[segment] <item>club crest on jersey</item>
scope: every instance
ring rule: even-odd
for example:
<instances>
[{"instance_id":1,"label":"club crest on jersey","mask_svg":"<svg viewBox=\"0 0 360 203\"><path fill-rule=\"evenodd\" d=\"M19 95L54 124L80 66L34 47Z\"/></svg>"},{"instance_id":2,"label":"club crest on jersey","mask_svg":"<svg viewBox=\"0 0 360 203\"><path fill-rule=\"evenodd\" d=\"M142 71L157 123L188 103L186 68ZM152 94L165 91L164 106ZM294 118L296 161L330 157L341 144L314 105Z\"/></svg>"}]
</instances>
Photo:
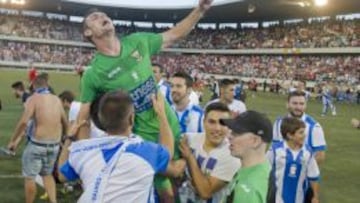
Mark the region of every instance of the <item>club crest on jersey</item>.
<instances>
[{"instance_id":1,"label":"club crest on jersey","mask_svg":"<svg viewBox=\"0 0 360 203\"><path fill-rule=\"evenodd\" d=\"M132 52L131 56L136 59L137 62L140 62L142 60L142 56L140 54L138 50L134 50L136 51Z\"/></svg>"}]
</instances>

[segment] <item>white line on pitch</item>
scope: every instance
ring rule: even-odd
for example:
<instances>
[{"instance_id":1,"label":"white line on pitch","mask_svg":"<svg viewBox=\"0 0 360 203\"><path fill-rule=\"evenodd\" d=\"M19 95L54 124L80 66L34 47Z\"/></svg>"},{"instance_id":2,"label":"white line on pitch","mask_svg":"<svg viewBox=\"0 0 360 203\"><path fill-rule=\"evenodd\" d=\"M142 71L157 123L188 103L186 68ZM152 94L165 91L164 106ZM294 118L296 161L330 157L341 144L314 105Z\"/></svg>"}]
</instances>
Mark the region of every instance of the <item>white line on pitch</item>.
<instances>
[{"instance_id":1,"label":"white line on pitch","mask_svg":"<svg viewBox=\"0 0 360 203\"><path fill-rule=\"evenodd\" d=\"M0 179L4 179L15 178L23 178L23 176L18 174L1 174L0 177Z\"/></svg>"}]
</instances>

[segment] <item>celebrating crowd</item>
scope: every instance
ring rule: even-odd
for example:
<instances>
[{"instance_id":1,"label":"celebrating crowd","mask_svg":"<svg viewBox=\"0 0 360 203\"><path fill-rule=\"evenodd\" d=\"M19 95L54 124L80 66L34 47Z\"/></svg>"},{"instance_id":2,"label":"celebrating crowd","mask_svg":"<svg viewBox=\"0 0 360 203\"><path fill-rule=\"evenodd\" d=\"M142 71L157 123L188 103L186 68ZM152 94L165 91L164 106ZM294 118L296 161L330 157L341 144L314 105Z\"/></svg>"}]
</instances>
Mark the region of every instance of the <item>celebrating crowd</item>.
<instances>
[{"instance_id":1,"label":"celebrating crowd","mask_svg":"<svg viewBox=\"0 0 360 203\"><path fill-rule=\"evenodd\" d=\"M91 58L93 53L93 49L71 46L53 45L45 44L29 43L25 43L9 41L0 41L0 60L6 61L27 62L45 63L52 64L62 64L66 65L83 64L87 64Z\"/></svg>"},{"instance_id":2,"label":"celebrating crowd","mask_svg":"<svg viewBox=\"0 0 360 203\"><path fill-rule=\"evenodd\" d=\"M245 103L236 98L241 94L240 82L226 78L212 84L213 98L202 109L191 97L196 81L187 73L194 69L211 73L231 73L271 77L281 73L283 78L296 77L303 74L310 77L317 77L318 72L329 74L335 69L347 79L359 70L352 70L359 65L359 56L332 57L228 56L204 55L162 55L151 58L157 53L186 37L211 6L212 0L199 0L198 6L174 27L161 33L137 33L119 38L111 19L103 12L96 9L90 10L84 17L82 35L95 46L96 51L63 46L37 45L23 43L5 42L5 46L11 49L1 49L7 60L27 60L54 63L74 64L79 54L85 54L85 59L93 58L81 75L81 91L78 103L70 91L64 91L58 97L50 90L48 74L39 74L30 80L33 89L32 96L23 97L24 89L20 82L14 83L13 88L22 90L14 92L24 100L24 110L6 149L15 152L22 137L27 137L27 142L22 159L22 170L25 181L25 198L27 203L35 202L36 196L36 177L41 177L50 202L57 202L55 178L60 182L80 181L82 194L77 202L83 203L118 202L140 203L151 202L171 203L175 202L222 203L267 203L284 202L289 203L320 202L320 165L324 164L327 145L322 127L315 119L306 113L307 96L304 84L289 92L286 102L287 113L279 118L272 124L267 115L247 108ZM324 117L329 109L337 115L331 99L333 89L326 89L324 84ZM44 37L51 37L55 32L44 24ZM169 80L164 77L164 69L169 70ZM340 29L340 33L351 34ZM28 55L27 50L35 50ZM328 26L329 32L335 29ZM70 112L67 117L65 109ZM35 32L24 32L31 35ZM19 33L15 28L12 32ZM59 25L60 29L67 29Z\"/></svg>"},{"instance_id":3,"label":"celebrating crowd","mask_svg":"<svg viewBox=\"0 0 360 203\"><path fill-rule=\"evenodd\" d=\"M360 72L360 56L241 56L197 55L159 55L154 58L154 61L163 64L170 73L185 70L189 72L195 69L205 73L222 74L235 75L247 77L270 78L274 78L284 80L315 80L330 79L342 81L350 81L353 83L359 82Z\"/></svg>"},{"instance_id":4,"label":"celebrating crowd","mask_svg":"<svg viewBox=\"0 0 360 203\"><path fill-rule=\"evenodd\" d=\"M172 73L184 70L190 73L195 69L199 72L217 74L225 74L246 77L274 78L282 80L320 80L327 79L336 80L340 82L346 81L352 84L359 81L360 67L360 56L261 56L242 56L220 55L186 55L162 54L154 57L152 61L163 64L168 73ZM76 65L87 65L93 55L94 50L89 48L67 46L17 42L5 41L0 41L0 60L9 61L36 62L53 64Z\"/></svg>"},{"instance_id":5,"label":"celebrating crowd","mask_svg":"<svg viewBox=\"0 0 360 203\"><path fill-rule=\"evenodd\" d=\"M360 46L360 41L358 29L360 20L326 20L324 21L313 21L310 23L305 22L271 26L266 28L236 28L210 29L195 28L186 39L173 44L172 47L177 48L212 49L234 49L275 48L307 48L330 47L356 47ZM65 20L51 19L44 17L33 17L17 15L10 15L0 14L0 34L23 37L27 37L48 39L82 41L81 24ZM132 26L117 25L116 30L122 35L141 31L154 32L162 32L165 28L147 28Z\"/></svg>"}]
</instances>

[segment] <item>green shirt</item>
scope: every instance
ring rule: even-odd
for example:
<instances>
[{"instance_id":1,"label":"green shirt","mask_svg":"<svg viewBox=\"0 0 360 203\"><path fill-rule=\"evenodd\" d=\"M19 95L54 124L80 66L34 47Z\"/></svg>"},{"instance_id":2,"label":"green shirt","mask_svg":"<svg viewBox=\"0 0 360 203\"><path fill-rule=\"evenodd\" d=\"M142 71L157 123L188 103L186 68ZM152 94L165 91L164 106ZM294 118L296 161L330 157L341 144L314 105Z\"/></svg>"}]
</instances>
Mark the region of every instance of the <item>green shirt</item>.
<instances>
[{"instance_id":1,"label":"green shirt","mask_svg":"<svg viewBox=\"0 0 360 203\"><path fill-rule=\"evenodd\" d=\"M98 52L95 55L88 68L83 75L81 83L81 102L84 103L92 102L99 94L120 89L128 91L133 101L136 113L135 119L134 132L149 141L157 142L159 131L159 123L155 112L152 107L151 94L157 93L157 85L153 75L151 63L151 56L160 51L162 44L162 38L161 34L145 33L136 33L120 39L121 43L121 53L117 56L108 56ZM175 137L179 137L180 133L180 128L175 114L167 103L166 105L166 111L169 123Z\"/></svg>"},{"instance_id":2,"label":"green shirt","mask_svg":"<svg viewBox=\"0 0 360 203\"><path fill-rule=\"evenodd\" d=\"M253 166L239 169L235 175L232 181L229 183L228 187L227 198L222 202L243 203L266 203L266 199L267 195L268 187L269 176L271 168L269 163L266 160L266 162Z\"/></svg>"}]
</instances>

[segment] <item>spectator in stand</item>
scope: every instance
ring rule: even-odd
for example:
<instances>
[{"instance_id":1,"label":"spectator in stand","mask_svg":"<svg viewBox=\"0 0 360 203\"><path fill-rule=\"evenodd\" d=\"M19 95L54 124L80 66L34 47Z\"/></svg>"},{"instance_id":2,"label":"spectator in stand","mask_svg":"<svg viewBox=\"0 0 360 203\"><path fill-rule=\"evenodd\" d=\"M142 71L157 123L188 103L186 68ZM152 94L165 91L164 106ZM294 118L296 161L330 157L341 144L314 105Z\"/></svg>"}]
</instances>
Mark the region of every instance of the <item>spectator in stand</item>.
<instances>
[{"instance_id":1,"label":"spectator in stand","mask_svg":"<svg viewBox=\"0 0 360 203\"><path fill-rule=\"evenodd\" d=\"M214 74L235 74L242 77L256 77L283 80L291 80L295 78L298 80L322 80L326 78L334 81L350 83L352 85L358 83L360 75L357 69L360 65L360 56L263 56L235 56L213 55L176 55L164 54L153 57L153 62L161 64L167 71L170 75L176 72L182 71L190 74L195 70L198 72L204 72ZM53 64L61 64L74 66L74 64L88 64L95 50L88 48L69 47L67 46L16 42L0 41L0 60L11 61L29 61Z\"/></svg>"},{"instance_id":2,"label":"spectator in stand","mask_svg":"<svg viewBox=\"0 0 360 203\"><path fill-rule=\"evenodd\" d=\"M305 22L289 24L282 26L276 25L266 28L227 28L214 30L208 29L195 28L187 39L177 43L172 47L179 48L216 49L234 49L275 48L290 48L343 47L355 47L359 46L359 35L356 31L359 26L359 20L327 20L325 21L313 21L310 23ZM47 39L82 41L81 24L59 19L51 19L43 17L37 17L14 15L6 15L2 14L0 17L0 34ZM126 35L135 32L143 31L152 32L163 32L168 28L144 28L132 26L117 26L116 31Z\"/></svg>"}]
</instances>

